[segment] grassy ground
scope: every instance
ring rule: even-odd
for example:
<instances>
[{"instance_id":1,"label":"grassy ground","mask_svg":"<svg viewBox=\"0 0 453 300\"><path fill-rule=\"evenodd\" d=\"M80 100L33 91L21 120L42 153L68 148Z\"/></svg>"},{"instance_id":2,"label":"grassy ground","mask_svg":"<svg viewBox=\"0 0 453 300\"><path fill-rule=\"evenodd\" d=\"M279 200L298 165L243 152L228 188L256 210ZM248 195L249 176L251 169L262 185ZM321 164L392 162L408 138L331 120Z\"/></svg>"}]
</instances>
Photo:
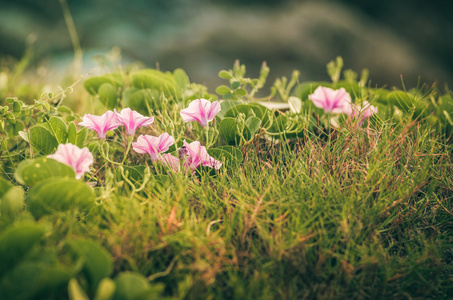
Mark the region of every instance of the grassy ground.
<instances>
[{"instance_id":1,"label":"grassy ground","mask_svg":"<svg viewBox=\"0 0 453 300\"><path fill-rule=\"evenodd\" d=\"M162 183L152 179L138 190L136 185L115 178L115 168L100 164L95 167L103 179L96 188L96 206L87 213L68 211L43 216L36 221L48 227L47 233L27 256L28 260L58 259L58 263L71 269L71 273L91 299L95 293L88 274L80 271L82 263L71 256L66 245L68 241L86 238L94 240L105 248L113 260L112 278L124 271L132 271L142 274L157 291L162 286L161 296L179 299L447 299L453 296L453 185L452 144L444 135L439 135L428 123L406 116L396 121L366 122L362 127L346 122L342 128L314 136L307 134L297 139L274 142L259 135L240 149L245 157L239 167L225 167L216 172L201 171L199 175L173 174L170 181ZM67 283L50 296L45 289L36 295L44 297L67 298ZM16 222L33 219L26 209L17 218ZM82 99L87 94L75 92L74 99Z\"/></svg>"},{"instance_id":2,"label":"grassy ground","mask_svg":"<svg viewBox=\"0 0 453 300\"><path fill-rule=\"evenodd\" d=\"M196 178L176 175L168 186L150 185L132 197L126 187L106 185L100 192L98 207L81 220L67 214L47 216L43 219L57 225L45 248L58 247L51 242L76 237L89 237L99 241L113 256L115 273L127 270L136 271L148 277L152 283L165 283L165 295L191 299L232 299L393 298L447 298L452 295L452 183L451 148L442 144L424 128L414 122L394 128L355 128L333 133L330 137L315 140L307 139L275 145L258 141L243 150L246 157L240 168L221 171L213 177L203 176Z\"/></svg>"}]
</instances>

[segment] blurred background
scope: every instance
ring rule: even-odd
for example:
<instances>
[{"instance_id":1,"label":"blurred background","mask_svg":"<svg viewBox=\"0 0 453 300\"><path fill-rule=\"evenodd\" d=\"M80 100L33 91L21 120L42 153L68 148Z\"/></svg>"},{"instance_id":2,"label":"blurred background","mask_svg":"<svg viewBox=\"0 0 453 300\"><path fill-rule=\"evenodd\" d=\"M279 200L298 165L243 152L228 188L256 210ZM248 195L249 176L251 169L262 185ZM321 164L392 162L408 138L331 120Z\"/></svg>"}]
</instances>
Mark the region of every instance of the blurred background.
<instances>
[{"instance_id":1,"label":"blurred background","mask_svg":"<svg viewBox=\"0 0 453 300\"><path fill-rule=\"evenodd\" d=\"M372 85L380 87L402 86L401 75L407 88L416 86L418 81L430 85L437 81L442 90L446 85L453 86L453 11L451 1L391 0L370 1L350 0L313 1L229 0L67 0L83 53L83 72L87 72L100 64L95 58L100 54L121 53L122 63L141 61L145 67L159 67L162 71L184 68L193 82L206 84L212 92L217 85L225 83L217 75L221 69L230 69L236 58L246 65L248 76L257 76L262 62L266 61L271 70L269 80L272 84L275 77L290 76L293 68L301 71L300 81L328 80L325 64L337 56L344 57L345 67L358 72L363 68L369 68ZM46 65L48 70L54 69L54 76L66 71L74 59L74 50L59 0L0 0L0 58L14 57L19 60L24 54L27 43L33 45L32 66Z\"/></svg>"}]
</instances>

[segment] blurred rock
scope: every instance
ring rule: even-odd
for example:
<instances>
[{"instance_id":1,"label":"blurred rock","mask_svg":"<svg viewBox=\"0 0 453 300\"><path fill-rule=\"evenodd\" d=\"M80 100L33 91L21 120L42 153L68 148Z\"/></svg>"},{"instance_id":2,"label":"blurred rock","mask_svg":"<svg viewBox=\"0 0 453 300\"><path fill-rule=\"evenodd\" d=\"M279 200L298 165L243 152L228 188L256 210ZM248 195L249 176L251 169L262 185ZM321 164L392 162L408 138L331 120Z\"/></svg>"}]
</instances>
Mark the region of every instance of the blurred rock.
<instances>
[{"instance_id":1,"label":"blurred rock","mask_svg":"<svg viewBox=\"0 0 453 300\"><path fill-rule=\"evenodd\" d=\"M271 70L269 82L273 82L274 77L289 76L294 68L301 71L301 80L328 80L325 64L337 56L343 56L346 67L359 72L362 68L369 68L373 85L401 85L401 73L407 87L415 86L420 75L422 84L435 82L453 84L452 72L453 64L444 52L450 53L453 48L438 29L439 21L448 33L453 27L442 15L437 21L433 10L422 18L415 9L393 14L392 22L380 15L359 8L357 0L355 5L332 1L286 1L279 5L270 5L270 0L260 6L258 1L252 1L247 5L241 5L237 0L233 5L227 1L219 2L198 0L190 1L146 1L106 0L88 1L68 1L82 46L85 51L85 69L91 69L95 63L89 59L95 53L105 53L114 46L120 46L124 61L142 60L147 66L154 67L157 62L162 70L172 70L179 67L185 69L193 81L206 84L212 90L224 81L216 77L219 70L230 68L237 57L246 65L250 76L256 76L263 60L267 62ZM29 4L33 1L2 1L0 13L0 54L10 54L20 58L26 37L32 32L39 38L35 43L37 60L50 55L61 67L70 62L72 48L67 30L57 1ZM421 46L416 32L409 34L405 27L413 27L429 45ZM438 45L444 47L442 51L435 47L438 38ZM381 13L387 8L380 5Z\"/></svg>"}]
</instances>

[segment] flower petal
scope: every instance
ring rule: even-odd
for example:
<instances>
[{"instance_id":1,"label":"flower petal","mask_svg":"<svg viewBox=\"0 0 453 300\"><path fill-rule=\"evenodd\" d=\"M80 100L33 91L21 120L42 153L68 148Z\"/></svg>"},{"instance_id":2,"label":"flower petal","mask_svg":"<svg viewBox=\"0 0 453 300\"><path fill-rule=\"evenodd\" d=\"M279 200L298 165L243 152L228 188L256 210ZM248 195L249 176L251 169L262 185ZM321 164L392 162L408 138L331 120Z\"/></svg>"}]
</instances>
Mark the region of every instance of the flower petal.
<instances>
[{"instance_id":1,"label":"flower petal","mask_svg":"<svg viewBox=\"0 0 453 300\"><path fill-rule=\"evenodd\" d=\"M71 167L75 171L76 175L76 179L81 179L85 172L89 171L89 167L93 164L94 161L93 156L86 146L81 149L75 145L70 143L66 144L60 144L57 149L55 153L46 157L54 159Z\"/></svg>"},{"instance_id":2,"label":"flower petal","mask_svg":"<svg viewBox=\"0 0 453 300\"><path fill-rule=\"evenodd\" d=\"M157 137L149 135L140 135L137 140L137 142L133 142L132 145L134 151L141 154L148 153L152 161L155 161L159 159L159 155L164 152L168 150L170 146L174 143L174 138L167 133L164 133Z\"/></svg>"},{"instance_id":3,"label":"flower petal","mask_svg":"<svg viewBox=\"0 0 453 300\"><path fill-rule=\"evenodd\" d=\"M180 113L181 116L185 122L190 122L195 121L199 122L202 127L207 126L208 122L212 121L215 116L220 110L220 105L218 101L212 103L208 100L204 99L197 99L192 101L187 108L181 110Z\"/></svg>"},{"instance_id":4,"label":"flower petal","mask_svg":"<svg viewBox=\"0 0 453 300\"><path fill-rule=\"evenodd\" d=\"M136 131L139 127L148 126L152 123L154 122L154 117L146 117L142 115L136 111L134 111L129 108L123 108L120 113L116 112L116 110L115 109L115 113L119 121L126 127L126 131L127 135L134 135Z\"/></svg>"},{"instance_id":5,"label":"flower petal","mask_svg":"<svg viewBox=\"0 0 453 300\"><path fill-rule=\"evenodd\" d=\"M89 114L85 114L82 120L79 125L86 127L95 131L100 139L104 139L106 135L107 131L115 129L118 127L123 125L118 119L115 113L111 111L107 111L107 112L100 116L93 115Z\"/></svg>"}]
</instances>

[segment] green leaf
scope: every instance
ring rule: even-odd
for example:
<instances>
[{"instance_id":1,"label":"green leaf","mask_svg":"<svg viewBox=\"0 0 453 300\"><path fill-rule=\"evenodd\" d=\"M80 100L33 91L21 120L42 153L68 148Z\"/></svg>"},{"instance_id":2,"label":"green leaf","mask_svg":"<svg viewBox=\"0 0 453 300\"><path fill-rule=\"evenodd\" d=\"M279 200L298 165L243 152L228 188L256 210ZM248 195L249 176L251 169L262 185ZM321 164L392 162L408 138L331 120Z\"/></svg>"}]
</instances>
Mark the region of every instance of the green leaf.
<instances>
[{"instance_id":1,"label":"green leaf","mask_svg":"<svg viewBox=\"0 0 453 300\"><path fill-rule=\"evenodd\" d=\"M302 108L302 104L301 100L297 97L291 96L293 97L289 97L288 101L291 112L296 113L300 113Z\"/></svg>"},{"instance_id":2,"label":"green leaf","mask_svg":"<svg viewBox=\"0 0 453 300\"><path fill-rule=\"evenodd\" d=\"M112 74L107 74L105 75L92 77L86 80L85 79L84 86L85 88L90 94L95 95L97 94L99 89L102 84L107 83L108 83L116 87L121 87L123 84L123 78L122 74L118 73L110 73Z\"/></svg>"},{"instance_id":3,"label":"green leaf","mask_svg":"<svg viewBox=\"0 0 453 300\"><path fill-rule=\"evenodd\" d=\"M22 101L18 100L17 100L13 102L13 106L12 110L15 114L16 113L20 112L22 107L25 104Z\"/></svg>"},{"instance_id":4,"label":"green leaf","mask_svg":"<svg viewBox=\"0 0 453 300\"><path fill-rule=\"evenodd\" d=\"M145 277L138 273L130 272L123 272L118 275L115 279L116 289L113 300L130 300L161 299L164 286L161 284L150 285Z\"/></svg>"},{"instance_id":5,"label":"green leaf","mask_svg":"<svg viewBox=\"0 0 453 300\"><path fill-rule=\"evenodd\" d=\"M24 203L24 191L20 186L15 186L10 188L7 192L0 196L0 214L3 219L13 220L23 207Z\"/></svg>"},{"instance_id":6,"label":"green leaf","mask_svg":"<svg viewBox=\"0 0 453 300\"><path fill-rule=\"evenodd\" d=\"M83 182L74 179L60 178L52 178L52 179L41 181L30 190L27 196L27 205L31 213L37 218L56 211L64 211L73 209L77 209L82 211L90 209L94 205L95 197L93 189Z\"/></svg>"},{"instance_id":7,"label":"green leaf","mask_svg":"<svg viewBox=\"0 0 453 300\"><path fill-rule=\"evenodd\" d=\"M237 145L239 144L241 139L240 134L237 123L235 118L225 117L220 123L219 128L220 126L220 134L225 141L230 145ZM242 134L247 141L251 136L250 131L246 125L242 133Z\"/></svg>"},{"instance_id":8,"label":"green leaf","mask_svg":"<svg viewBox=\"0 0 453 300\"><path fill-rule=\"evenodd\" d=\"M13 187L13 185L9 182L1 178L0 179L0 197L2 197L9 189Z\"/></svg>"},{"instance_id":9,"label":"green leaf","mask_svg":"<svg viewBox=\"0 0 453 300\"><path fill-rule=\"evenodd\" d=\"M14 120L6 120L5 123L5 128L8 134L8 137L11 138L16 138L19 134L20 132L24 130L25 127L23 122L18 119Z\"/></svg>"},{"instance_id":10,"label":"green leaf","mask_svg":"<svg viewBox=\"0 0 453 300\"><path fill-rule=\"evenodd\" d=\"M31 128L29 132L29 138L33 147L41 154L46 155L54 153L58 145L58 141L50 131L40 124Z\"/></svg>"},{"instance_id":11,"label":"green leaf","mask_svg":"<svg viewBox=\"0 0 453 300\"><path fill-rule=\"evenodd\" d=\"M178 68L173 71L173 75L178 86L180 88L181 92L185 91L190 83L189 78L185 71L182 69Z\"/></svg>"},{"instance_id":12,"label":"green leaf","mask_svg":"<svg viewBox=\"0 0 453 300\"><path fill-rule=\"evenodd\" d=\"M99 245L93 241L85 239L81 239L77 240L69 241L67 243L75 254L84 261L83 268L82 270L88 280L92 291L96 290L96 289L103 278L110 276L113 270L113 261L111 255L103 248Z\"/></svg>"},{"instance_id":13,"label":"green leaf","mask_svg":"<svg viewBox=\"0 0 453 300\"><path fill-rule=\"evenodd\" d=\"M226 142L228 144L238 145L240 141L240 137L237 135L238 131L237 124L235 118L227 117L226 117L220 122L219 126L219 130L220 134L222 137Z\"/></svg>"},{"instance_id":14,"label":"green leaf","mask_svg":"<svg viewBox=\"0 0 453 300\"><path fill-rule=\"evenodd\" d=\"M68 115L65 117L65 121L68 122L72 122L76 120L76 117L73 115Z\"/></svg>"},{"instance_id":15,"label":"green leaf","mask_svg":"<svg viewBox=\"0 0 453 300\"><path fill-rule=\"evenodd\" d=\"M47 113L48 112L50 111L50 106L48 102L43 101L42 103L41 103Z\"/></svg>"},{"instance_id":16,"label":"green leaf","mask_svg":"<svg viewBox=\"0 0 453 300\"><path fill-rule=\"evenodd\" d=\"M116 288L115 283L112 279L108 278L105 278L100 282L95 295L94 300L110 300L113 296L115 292Z\"/></svg>"},{"instance_id":17,"label":"green leaf","mask_svg":"<svg viewBox=\"0 0 453 300\"><path fill-rule=\"evenodd\" d=\"M217 86L216 93L220 95L225 95L229 93L231 93L231 91L229 87L224 85L222 85L218 87Z\"/></svg>"},{"instance_id":18,"label":"green leaf","mask_svg":"<svg viewBox=\"0 0 453 300\"><path fill-rule=\"evenodd\" d=\"M246 120L246 124L250 132L252 138L259 130L261 125L261 120L257 117L251 117Z\"/></svg>"},{"instance_id":19,"label":"green leaf","mask_svg":"<svg viewBox=\"0 0 453 300\"><path fill-rule=\"evenodd\" d=\"M79 284L77 280L78 279L73 278L69 281L68 288L68 295L70 300L89 300L88 296L86 294Z\"/></svg>"},{"instance_id":20,"label":"green leaf","mask_svg":"<svg viewBox=\"0 0 453 300\"><path fill-rule=\"evenodd\" d=\"M25 186L33 186L39 182L47 179L56 177L65 178L75 178L75 173L73 169L69 166L65 164L59 162L53 159L45 157L41 157L33 160L30 159L22 161L18 166L14 174L16 181Z\"/></svg>"},{"instance_id":21,"label":"green leaf","mask_svg":"<svg viewBox=\"0 0 453 300\"><path fill-rule=\"evenodd\" d=\"M159 102L160 98L160 92L155 89L136 89L134 88L129 92L127 96L124 100L126 106L141 113L146 115L149 114L148 106L152 109L161 109L161 103Z\"/></svg>"},{"instance_id":22,"label":"green leaf","mask_svg":"<svg viewBox=\"0 0 453 300\"><path fill-rule=\"evenodd\" d=\"M117 94L117 90L115 86L109 83L103 83L99 88L98 90L99 100L103 103L105 107L109 109L113 109L117 107L118 105L118 101L119 99Z\"/></svg>"},{"instance_id":23,"label":"green leaf","mask_svg":"<svg viewBox=\"0 0 453 300\"><path fill-rule=\"evenodd\" d=\"M53 134L59 144L66 143L68 133L67 132L67 127L65 122L61 119L57 117L52 117L46 122L49 126L50 132Z\"/></svg>"},{"instance_id":24,"label":"green leaf","mask_svg":"<svg viewBox=\"0 0 453 300\"><path fill-rule=\"evenodd\" d=\"M406 113L411 113L413 118L426 117L430 115L434 109L434 107L431 102L432 101L427 101L427 97L402 91L394 91L387 94L388 103L396 106L397 108Z\"/></svg>"},{"instance_id":25,"label":"green leaf","mask_svg":"<svg viewBox=\"0 0 453 300\"><path fill-rule=\"evenodd\" d=\"M170 97L171 96L176 97L180 97L180 91L176 81L171 73L164 73L157 70L151 69L144 69L139 71L132 74L132 82L134 87L141 89L156 89L163 92L166 97Z\"/></svg>"},{"instance_id":26,"label":"green leaf","mask_svg":"<svg viewBox=\"0 0 453 300\"><path fill-rule=\"evenodd\" d=\"M239 88L240 84L240 82L238 81L234 81L232 84L232 89L235 90Z\"/></svg>"},{"instance_id":27,"label":"green leaf","mask_svg":"<svg viewBox=\"0 0 453 300\"><path fill-rule=\"evenodd\" d=\"M69 107L65 106L62 105L57 108L57 111L61 114L67 114L72 115L73 113L73 112Z\"/></svg>"},{"instance_id":28,"label":"green leaf","mask_svg":"<svg viewBox=\"0 0 453 300\"><path fill-rule=\"evenodd\" d=\"M302 136L304 129L309 129L310 127L309 123L312 122L307 119L303 120L298 120L298 123L294 122L294 121L287 117L287 115L282 114L277 117L273 123L271 128L267 129L269 133L281 133L281 135L274 135L274 138L281 139L286 139L298 137ZM298 132L296 130L300 124L300 122L303 122L304 126L299 128Z\"/></svg>"},{"instance_id":29,"label":"green leaf","mask_svg":"<svg viewBox=\"0 0 453 300\"><path fill-rule=\"evenodd\" d=\"M394 105L404 112L409 112L413 105L412 104L414 97L414 96L406 92L402 91L393 91L387 94L387 99L389 104Z\"/></svg>"},{"instance_id":30,"label":"green leaf","mask_svg":"<svg viewBox=\"0 0 453 300\"><path fill-rule=\"evenodd\" d=\"M268 109L262 105L257 103L250 103L246 104L241 104L234 106L227 111L224 116L229 117L236 118L240 112L241 113L244 114L246 119L250 117L255 116L262 120L261 124L263 125L261 126L265 126L268 124L269 120L268 114L269 110L270 109Z\"/></svg>"},{"instance_id":31,"label":"green leaf","mask_svg":"<svg viewBox=\"0 0 453 300\"><path fill-rule=\"evenodd\" d=\"M381 88L377 88L373 89L369 89L370 99L369 103L377 103L387 105L388 103L388 97L387 97L389 92L388 90Z\"/></svg>"},{"instance_id":32,"label":"green leaf","mask_svg":"<svg viewBox=\"0 0 453 300\"><path fill-rule=\"evenodd\" d=\"M75 145L76 145L77 141L77 130L76 126L74 122L70 122L68 126L68 134L67 141L72 144Z\"/></svg>"},{"instance_id":33,"label":"green leaf","mask_svg":"<svg viewBox=\"0 0 453 300\"><path fill-rule=\"evenodd\" d=\"M37 262L24 261L3 277L0 283L0 290L5 298L1 299L58 299L57 295L62 295L66 289L69 280L71 275L66 269L59 265L50 264L41 261Z\"/></svg>"},{"instance_id":34,"label":"green leaf","mask_svg":"<svg viewBox=\"0 0 453 300\"><path fill-rule=\"evenodd\" d=\"M247 95L247 91L243 88L238 88L240 89L236 89L234 92L235 95L241 96L245 96Z\"/></svg>"},{"instance_id":35,"label":"green leaf","mask_svg":"<svg viewBox=\"0 0 453 300\"><path fill-rule=\"evenodd\" d=\"M3 139L0 144L0 151L5 152L9 151L8 150L8 141L5 139ZM21 133L20 131L19 135Z\"/></svg>"},{"instance_id":36,"label":"green leaf","mask_svg":"<svg viewBox=\"0 0 453 300\"><path fill-rule=\"evenodd\" d=\"M3 219L7 220L12 221L21 209L22 209L24 201L24 190L20 187L14 186L10 183L0 178L0 215Z\"/></svg>"},{"instance_id":37,"label":"green leaf","mask_svg":"<svg viewBox=\"0 0 453 300\"><path fill-rule=\"evenodd\" d=\"M288 120L287 116L282 114L277 117L273 123L272 126L268 131L272 133L279 133L285 131L285 130L287 126L287 120Z\"/></svg>"},{"instance_id":38,"label":"green leaf","mask_svg":"<svg viewBox=\"0 0 453 300\"><path fill-rule=\"evenodd\" d=\"M228 80L233 78L233 77L228 71L224 70L223 70L219 72L218 76L221 78L226 79Z\"/></svg>"},{"instance_id":39,"label":"green leaf","mask_svg":"<svg viewBox=\"0 0 453 300\"><path fill-rule=\"evenodd\" d=\"M227 111L233 107L237 105L243 104L240 102L242 101L234 100L222 100L220 103L221 107L221 111L216 115L222 119L223 119Z\"/></svg>"},{"instance_id":40,"label":"green leaf","mask_svg":"<svg viewBox=\"0 0 453 300\"><path fill-rule=\"evenodd\" d=\"M84 127L77 133L76 141L76 145L80 148L82 148L85 146L88 134L88 128Z\"/></svg>"},{"instance_id":41,"label":"green leaf","mask_svg":"<svg viewBox=\"0 0 453 300\"><path fill-rule=\"evenodd\" d=\"M25 222L23 223L16 223L11 226L6 228L0 235L0 277L8 270L20 262L25 255L32 249L33 245L37 243L44 234L44 229L39 225L32 223Z\"/></svg>"},{"instance_id":42,"label":"green leaf","mask_svg":"<svg viewBox=\"0 0 453 300\"><path fill-rule=\"evenodd\" d=\"M10 112L11 113L7 113L5 117L7 118L5 119L13 120L14 122L15 118L14 114Z\"/></svg>"},{"instance_id":43,"label":"green leaf","mask_svg":"<svg viewBox=\"0 0 453 300\"><path fill-rule=\"evenodd\" d=\"M140 274L132 272L123 272L118 275L115 279L116 291L114 295L113 299L120 299L129 300L135 299L142 293L146 291L150 286L146 278Z\"/></svg>"}]
</instances>

